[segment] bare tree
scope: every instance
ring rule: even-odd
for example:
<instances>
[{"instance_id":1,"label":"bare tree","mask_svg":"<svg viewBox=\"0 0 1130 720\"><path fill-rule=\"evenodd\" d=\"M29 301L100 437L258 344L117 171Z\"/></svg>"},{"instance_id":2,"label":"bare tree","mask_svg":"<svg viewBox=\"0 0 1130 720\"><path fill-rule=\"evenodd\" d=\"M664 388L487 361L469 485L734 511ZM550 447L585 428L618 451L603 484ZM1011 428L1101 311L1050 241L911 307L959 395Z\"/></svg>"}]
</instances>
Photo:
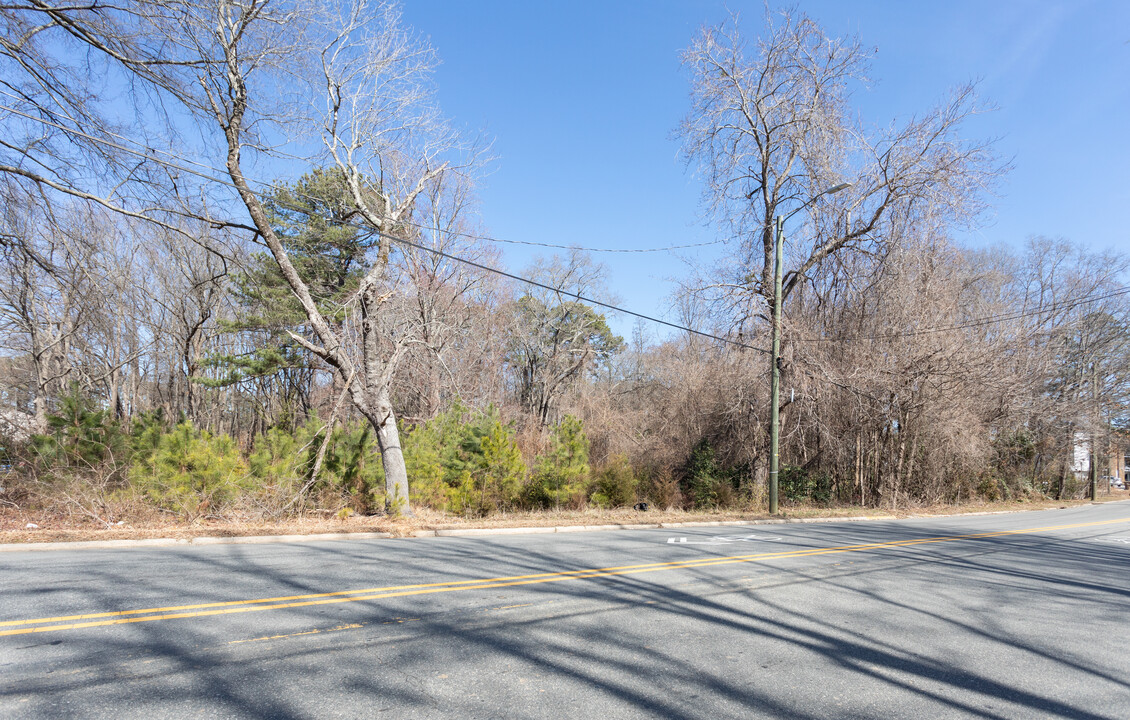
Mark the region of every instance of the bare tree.
<instances>
[{"instance_id":1,"label":"bare tree","mask_svg":"<svg viewBox=\"0 0 1130 720\"><path fill-rule=\"evenodd\" d=\"M397 7L391 3L374 6L363 0L341 7L300 0L201 0L197 2L139 2L126 7L72 6L57 8L30 0L5 12L22 31L21 47L10 46L8 55L26 77L50 58L29 69L21 65L29 42L51 29L83 45L161 102L173 100L199 121L199 132L219 145L229 185L233 186L251 223L211 217L206 203L192 212L216 227L248 227L267 246L312 326L317 342L294 334L294 341L327 363L348 389L353 405L375 427L384 465L388 506L408 513L408 487L389 386L398 363L415 337L385 334L381 316L397 289L387 272L394 239L404 236L419 199L436 179L465 170L469 163L457 137L438 118L427 79L435 60L430 47L401 25ZM344 173L355 209L355 219L377 234L374 255L356 293L357 343L326 320L271 222L254 179L244 169L249 157L265 160L282 152L321 168L328 159ZM176 228L159 215L116 201L115 191L80 190L73 181L7 164L1 170L61 192L69 192L140 217L154 218ZM18 157L30 157L30 142L6 145ZM143 156L138 167L155 175L154 167L171 172L169 163L146 163ZM64 123L67 142L90 139ZM181 198L179 186L171 181L161 186ZM206 172L203 180L213 193L218 185ZM78 107L81 101L67 99L66 107ZM32 103L39 112L50 103Z\"/></svg>"},{"instance_id":2,"label":"bare tree","mask_svg":"<svg viewBox=\"0 0 1130 720\"><path fill-rule=\"evenodd\" d=\"M182 232L185 220L203 221L213 228L251 229L245 222L214 210L215 174L204 166L180 160L188 155L178 145L183 125L167 108L168 92L188 96L196 80L194 71L217 63L219 58L193 55L193 48L177 44L164 30L193 15L200 19L200 7L190 2L156 2L145 0L124 4L60 4L31 0L18 0L0 7L0 118L0 171L5 183L36 188L48 201L64 196L102 206L118 214L156 224L175 234ZM198 235L186 234L182 240L196 243Z\"/></svg>"},{"instance_id":3,"label":"bare tree","mask_svg":"<svg viewBox=\"0 0 1130 720\"><path fill-rule=\"evenodd\" d=\"M622 348L623 340L611 332L603 316L587 305L569 296L588 295L603 278L604 268L579 251L572 251L567 258L556 257L533 268L528 274L543 284L558 290L532 289L518 298L512 308L513 328L511 332L510 362L517 377L517 392L521 406L536 417L541 427L548 424L557 399L597 361L606 361Z\"/></svg>"},{"instance_id":4,"label":"bare tree","mask_svg":"<svg viewBox=\"0 0 1130 720\"><path fill-rule=\"evenodd\" d=\"M203 416L203 387L200 382L209 339L215 332L221 309L227 301L226 287L228 268L222 257L202 250L201 246L210 244L205 240L199 245L184 243L181 237L156 227L144 252L150 268L146 275L151 288L151 300L161 319L155 333L157 346L164 350L165 377L158 381L158 392L163 399L163 405L170 418L181 412L193 422L200 422ZM197 232L206 233L207 229L201 228Z\"/></svg>"},{"instance_id":5,"label":"bare tree","mask_svg":"<svg viewBox=\"0 0 1130 720\"><path fill-rule=\"evenodd\" d=\"M706 298L717 322L744 338L759 336L773 302L776 217L792 217L784 277L785 298L853 255L883 257L900 238L914 236L916 226L932 227L949 220L967 220L975 214L996 170L990 142L966 142L958 133L963 121L979 110L972 85L959 88L935 108L899 124L873 130L857 121L850 100L855 85L865 82L871 53L855 38L831 38L812 19L797 11L766 12L763 33L751 46L742 36L736 15L721 26L704 28L682 55L691 76L692 107L680 127L684 156L704 180L704 204L736 248L706 279L694 281L690 289ZM784 383L796 385L802 380L790 374L789 334L785 335ZM849 182L848 191L830 196L826 191Z\"/></svg>"},{"instance_id":6,"label":"bare tree","mask_svg":"<svg viewBox=\"0 0 1130 720\"><path fill-rule=\"evenodd\" d=\"M411 347L395 385L406 409L413 408L415 421L431 419L457 396L464 396L472 379L458 375L453 368L457 361L465 367L469 358L455 358L459 353L480 351L468 347L472 334L485 329L480 322L482 309L496 303L499 289L498 279L480 268L497 266L500 253L475 235L469 220L469 206L473 203L472 187L463 176L452 174L432 179L418 201L418 224L404 229L411 234L412 245L402 245L393 262L403 290L395 311L405 315L412 335L420 341ZM475 266L457 261L454 257L475 262Z\"/></svg>"},{"instance_id":7,"label":"bare tree","mask_svg":"<svg viewBox=\"0 0 1130 720\"><path fill-rule=\"evenodd\" d=\"M706 207L740 246L736 268L711 286L727 311L736 314L739 326L771 305L774 250L774 218L803 209L801 242L790 242L792 266L784 275L787 296L820 265L838 253L851 250L881 252L890 239L892 225L906 225L925 215L966 218L979 207L979 191L989 186L996 171L990 143L964 141L958 132L962 122L978 110L972 85L959 88L935 108L902 124L872 131L856 122L850 102L853 83L864 82L871 53L857 39L830 38L813 20L798 12L766 13L764 32L751 50L739 31L737 16L722 26L704 28L682 57L692 76L692 107L680 129L686 159L703 176ZM812 202L827 190L846 181L854 185L849 191ZM751 296L762 296L764 303L751 302Z\"/></svg>"},{"instance_id":8,"label":"bare tree","mask_svg":"<svg viewBox=\"0 0 1130 720\"><path fill-rule=\"evenodd\" d=\"M79 382L74 352L103 301L97 279L98 229L95 219L80 206L60 215L36 213L31 203L8 203L4 215L4 234L19 241L5 246L0 270L0 318L8 350L27 355L34 371L33 393L36 426L40 432L45 431L52 398L57 397L68 381Z\"/></svg>"}]
</instances>

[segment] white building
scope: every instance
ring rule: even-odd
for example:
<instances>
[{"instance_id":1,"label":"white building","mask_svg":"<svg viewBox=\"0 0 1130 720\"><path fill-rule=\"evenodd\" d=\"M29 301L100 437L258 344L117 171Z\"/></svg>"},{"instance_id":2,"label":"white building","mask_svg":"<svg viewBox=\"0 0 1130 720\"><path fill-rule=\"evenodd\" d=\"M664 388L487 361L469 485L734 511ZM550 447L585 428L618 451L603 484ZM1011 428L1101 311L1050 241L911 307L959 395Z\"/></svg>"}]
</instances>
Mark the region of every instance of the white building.
<instances>
[{"instance_id":1,"label":"white building","mask_svg":"<svg viewBox=\"0 0 1130 720\"><path fill-rule=\"evenodd\" d=\"M1072 470L1077 477L1084 477L1088 476L1090 469L1090 457L1092 449L1092 439L1090 435L1084 433L1076 432L1074 436L1074 449L1072 465Z\"/></svg>"}]
</instances>

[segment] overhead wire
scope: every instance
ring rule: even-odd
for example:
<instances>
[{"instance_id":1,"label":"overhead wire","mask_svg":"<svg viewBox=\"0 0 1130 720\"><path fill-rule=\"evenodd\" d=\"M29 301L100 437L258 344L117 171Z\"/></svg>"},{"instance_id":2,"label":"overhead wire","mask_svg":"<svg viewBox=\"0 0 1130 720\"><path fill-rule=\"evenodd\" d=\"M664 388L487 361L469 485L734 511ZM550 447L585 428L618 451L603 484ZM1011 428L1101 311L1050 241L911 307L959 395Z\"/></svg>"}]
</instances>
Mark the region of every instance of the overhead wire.
<instances>
[{"instance_id":1,"label":"overhead wire","mask_svg":"<svg viewBox=\"0 0 1130 720\"><path fill-rule=\"evenodd\" d=\"M576 299L581 302L591 304L651 322L742 348L768 354L768 350L730 339L632 311L561 288L542 283L497 269L433 248L404 239L385 235L392 241L424 251L489 272L499 275L564 296Z\"/></svg>"},{"instance_id":2,"label":"overhead wire","mask_svg":"<svg viewBox=\"0 0 1130 720\"><path fill-rule=\"evenodd\" d=\"M4 111L23 118L46 125L89 140L156 163L160 165L182 171L210 181L226 185L235 188L234 184L230 181L192 169L171 161L158 159L151 154L156 152L166 153L125 138L124 139L146 149L148 153L137 150L105 138L101 138L75 128L71 128L56 122L35 116L5 105L0 105L0 111ZM216 168L190 160L191 163L215 172L219 172ZM12 97L9 93L0 90L0 94Z\"/></svg>"},{"instance_id":3,"label":"overhead wire","mask_svg":"<svg viewBox=\"0 0 1130 720\"><path fill-rule=\"evenodd\" d=\"M542 283L398 237L382 234L390 240L492 273L630 316L741 348L769 354L764 348L705 332L613 305L560 288ZM1130 293L1130 288L1124 288L1101 296L1077 298L1061 304L1035 310L977 318L958 324L893 333L843 338L793 338L793 342L830 342L893 339L966 329L1067 309ZM186 167L181 164L155 157L155 153L170 154L144 145L131 139L114 134L125 141L146 149L146 153L43 118L34 116L1 104L1 110L125 152L166 167L178 170L238 190L237 186L230 180ZM410 222L401 222L408 226L476 240L563 249L574 249L589 252L658 252L720 244L722 240L701 243L642 249L617 248L593 248L497 238L451 230ZM275 187L272 183L248 177L249 182L265 187ZM218 174L219 170L209 165L189 160L188 162ZM20 99L1 89L0 94ZM255 192L256 197L265 198L263 193Z\"/></svg>"},{"instance_id":4,"label":"overhead wire","mask_svg":"<svg viewBox=\"0 0 1130 720\"><path fill-rule=\"evenodd\" d=\"M650 248L602 248L548 243L495 237L450 230L412 222L404 222L402 224L424 230L433 230L453 236L482 241L568 250L580 250L585 252L604 253L653 253L703 247L721 244L726 240L718 240L696 243Z\"/></svg>"},{"instance_id":5,"label":"overhead wire","mask_svg":"<svg viewBox=\"0 0 1130 720\"><path fill-rule=\"evenodd\" d=\"M556 287L495 268L399 237L378 233L394 242L427 252L526 284L547 290L619 313L738 347L768 354L768 350L742 342L716 335L640 313L576 293L563 288ZM6 111L56 128L143 158L163 166L170 167L239 190L232 180L223 179L170 162L108 140L40 118L27 114L0 104L0 111ZM572 246L544 246L586 250ZM257 184L270 187L269 183L253 180ZM415 226L424 229L436 229L421 225ZM255 193L260 199L265 196L261 193ZM695 247L698 245L678 246L681 247ZM216 173L220 171L208 167ZM484 240L489 238L479 237Z\"/></svg>"},{"instance_id":6,"label":"overhead wire","mask_svg":"<svg viewBox=\"0 0 1130 720\"><path fill-rule=\"evenodd\" d=\"M1042 315L1050 315L1055 313L1068 311L1080 306L1130 294L1130 287L1123 287L1103 294L1069 299L1046 307L974 318L964 322L946 326L931 327L899 332L837 338L833 337L821 338L794 338L794 341L805 342L838 342L868 340L887 340L975 328Z\"/></svg>"},{"instance_id":7,"label":"overhead wire","mask_svg":"<svg viewBox=\"0 0 1130 720\"><path fill-rule=\"evenodd\" d=\"M231 182L199 170L194 170L172 161L156 159L153 155L157 153L171 157L176 157L170 152L156 148L112 132L106 134L145 150L134 149L107 139L98 137L77 129L68 127L50 120L38 117L1 104L0 111L5 111L32 121L41 123L107 146L207 180L234 187ZM559 244L504 238L434 227L410 221L401 221L401 224L419 229L437 231L452 236L488 242L600 253L656 253L718 245L724 243L723 239L701 242L649 248L614 248ZM217 174L222 172L213 166L186 158L176 159ZM273 183L248 177L250 182L263 187L274 187ZM16 100L20 98L0 88L0 94Z\"/></svg>"}]
</instances>

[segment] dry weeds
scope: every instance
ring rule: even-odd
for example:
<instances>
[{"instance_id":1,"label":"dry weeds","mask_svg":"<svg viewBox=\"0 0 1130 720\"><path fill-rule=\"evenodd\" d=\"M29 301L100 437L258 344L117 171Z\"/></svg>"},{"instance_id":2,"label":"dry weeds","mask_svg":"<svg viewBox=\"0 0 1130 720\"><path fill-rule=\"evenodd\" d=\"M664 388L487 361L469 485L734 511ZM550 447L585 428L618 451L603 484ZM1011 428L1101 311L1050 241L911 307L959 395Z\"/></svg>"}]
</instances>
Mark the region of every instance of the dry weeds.
<instances>
[{"instance_id":1,"label":"dry weeds","mask_svg":"<svg viewBox=\"0 0 1130 720\"><path fill-rule=\"evenodd\" d=\"M0 544L165 538L222 537L335 533L385 532L399 537L412 536L416 531L450 529L643 524L765 520L771 517L765 512L660 510L638 511L627 509L605 510L597 509L502 513L483 518L465 518L425 509L418 509L414 517L356 516L345 518L322 514L313 514L272 522L252 517L209 518L191 524L150 513L108 526L81 515L23 511L10 508L0 508ZM1086 500L1004 502L918 507L893 511L883 508L797 506L785 508L780 517L795 519L873 516L907 517L1046 509L1088 504ZM1100 500L1125 500L1130 496L1125 491L1100 496Z\"/></svg>"}]
</instances>

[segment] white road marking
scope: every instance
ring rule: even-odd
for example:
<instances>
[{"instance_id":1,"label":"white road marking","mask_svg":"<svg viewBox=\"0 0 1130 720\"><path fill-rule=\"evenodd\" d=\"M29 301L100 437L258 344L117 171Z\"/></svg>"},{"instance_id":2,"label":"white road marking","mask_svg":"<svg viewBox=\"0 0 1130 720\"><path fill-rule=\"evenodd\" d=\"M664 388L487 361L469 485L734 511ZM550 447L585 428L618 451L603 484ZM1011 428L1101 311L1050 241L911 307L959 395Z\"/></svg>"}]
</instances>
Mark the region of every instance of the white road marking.
<instances>
[{"instance_id":1,"label":"white road marking","mask_svg":"<svg viewBox=\"0 0 1130 720\"><path fill-rule=\"evenodd\" d=\"M1130 537L1115 537L1113 538L1094 538L1098 541L1103 542L1117 543L1130 545Z\"/></svg>"},{"instance_id":2,"label":"white road marking","mask_svg":"<svg viewBox=\"0 0 1130 720\"><path fill-rule=\"evenodd\" d=\"M752 542L761 541L770 542L782 540L780 536L771 536L751 534L740 536L716 536L706 539L690 539L686 537L672 537L667 540L667 544L715 545L728 544L738 542Z\"/></svg>"}]
</instances>

